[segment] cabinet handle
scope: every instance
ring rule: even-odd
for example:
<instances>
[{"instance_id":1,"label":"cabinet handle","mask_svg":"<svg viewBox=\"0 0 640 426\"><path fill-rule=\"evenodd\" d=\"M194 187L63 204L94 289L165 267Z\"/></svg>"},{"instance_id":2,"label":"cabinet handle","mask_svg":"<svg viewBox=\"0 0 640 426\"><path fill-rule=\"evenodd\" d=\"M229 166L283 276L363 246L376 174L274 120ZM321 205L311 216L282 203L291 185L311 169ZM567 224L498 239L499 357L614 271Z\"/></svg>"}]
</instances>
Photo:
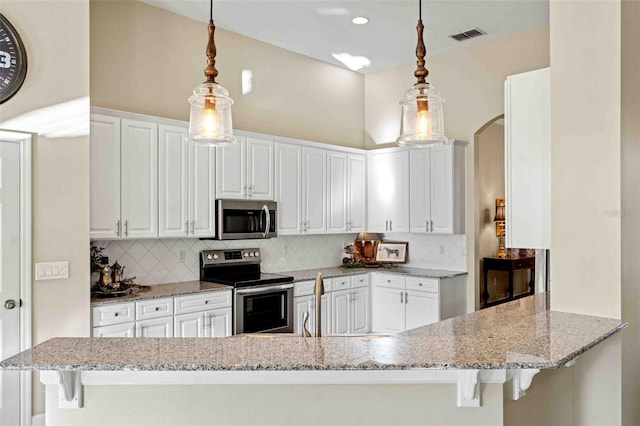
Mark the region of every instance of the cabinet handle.
<instances>
[{"instance_id":1,"label":"cabinet handle","mask_svg":"<svg viewBox=\"0 0 640 426\"><path fill-rule=\"evenodd\" d=\"M310 219L308 218L305 224L305 232L308 232L308 230Z\"/></svg>"},{"instance_id":2,"label":"cabinet handle","mask_svg":"<svg viewBox=\"0 0 640 426\"><path fill-rule=\"evenodd\" d=\"M245 186L247 185L243 186L242 195L245 195L246 197L247 193L247 186Z\"/></svg>"},{"instance_id":3,"label":"cabinet handle","mask_svg":"<svg viewBox=\"0 0 640 426\"><path fill-rule=\"evenodd\" d=\"M155 311L159 311L159 309L161 308L157 307L156 306Z\"/></svg>"},{"instance_id":4,"label":"cabinet handle","mask_svg":"<svg viewBox=\"0 0 640 426\"><path fill-rule=\"evenodd\" d=\"M433 232L433 220L430 221L431 227L431 232Z\"/></svg>"},{"instance_id":5,"label":"cabinet handle","mask_svg":"<svg viewBox=\"0 0 640 426\"><path fill-rule=\"evenodd\" d=\"M391 233L392 229L392 220L389 220L389 230Z\"/></svg>"},{"instance_id":6,"label":"cabinet handle","mask_svg":"<svg viewBox=\"0 0 640 426\"><path fill-rule=\"evenodd\" d=\"M117 311L115 314L114 312L114 316L117 317L118 315Z\"/></svg>"},{"instance_id":7,"label":"cabinet handle","mask_svg":"<svg viewBox=\"0 0 640 426\"><path fill-rule=\"evenodd\" d=\"M386 231L390 230L388 229L388 225L389 221L387 219L385 222L385 231Z\"/></svg>"},{"instance_id":8,"label":"cabinet handle","mask_svg":"<svg viewBox=\"0 0 640 426\"><path fill-rule=\"evenodd\" d=\"M185 234L188 235L189 235L189 222L187 221L185 221Z\"/></svg>"},{"instance_id":9,"label":"cabinet handle","mask_svg":"<svg viewBox=\"0 0 640 426\"><path fill-rule=\"evenodd\" d=\"M408 292L405 291L405 304L409 303L408 302Z\"/></svg>"},{"instance_id":10,"label":"cabinet handle","mask_svg":"<svg viewBox=\"0 0 640 426\"><path fill-rule=\"evenodd\" d=\"M127 236L128 236L128 220L125 220L124 225L124 230L125 228L124 235Z\"/></svg>"},{"instance_id":11,"label":"cabinet handle","mask_svg":"<svg viewBox=\"0 0 640 426\"><path fill-rule=\"evenodd\" d=\"M404 292L401 291L400 294L401 304L405 303L404 302Z\"/></svg>"},{"instance_id":12,"label":"cabinet handle","mask_svg":"<svg viewBox=\"0 0 640 426\"><path fill-rule=\"evenodd\" d=\"M253 194L253 187L252 185L248 187L248 194L250 198Z\"/></svg>"},{"instance_id":13,"label":"cabinet handle","mask_svg":"<svg viewBox=\"0 0 640 426\"><path fill-rule=\"evenodd\" d=\"M116 225L117 230L116 231L116 235L119 236L121 235L121 221L119 220L117 220Z\"/></svg>"},{"instance_id":14,"label":"cabinet handle","mask_svg":"<svg viewBox=\"0 0 640 426\"><path fill-rule=\"evenodd\" d=\"M429 232L429 222L427 219L425 222L426 232Z\"/></svg>"},{"instance_id":15,"label":"cabinet handle","mask_svg":"<svg viewBox=\"0 0 640 426\"><path fill-rule=\"evenodd\" d=\"M421 288L423 285L423 283L420 282L419 285Z\"/></svg>"},{"instance_id":16,"label":"cabinet handle","mask_svg":"<svg viewBox=\"0 0 640 426\"><path fill-rule=\"evenodd\" d=\"M195 233L195 221L191 221L191 235L194 235Z\"/></svg>"}]
</instances>

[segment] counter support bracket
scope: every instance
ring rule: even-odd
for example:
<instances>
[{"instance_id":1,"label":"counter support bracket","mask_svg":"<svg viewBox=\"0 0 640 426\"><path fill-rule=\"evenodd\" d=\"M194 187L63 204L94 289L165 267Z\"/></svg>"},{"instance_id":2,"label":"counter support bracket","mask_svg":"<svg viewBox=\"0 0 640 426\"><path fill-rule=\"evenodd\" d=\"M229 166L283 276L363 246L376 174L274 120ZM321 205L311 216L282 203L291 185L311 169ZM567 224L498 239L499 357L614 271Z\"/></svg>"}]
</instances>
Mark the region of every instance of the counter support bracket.
<instances>
[{"instance_id":1,"label":"counter support bracket","mask_svg":"<svg viewBox=\"0 0 640 426\"><path fill-rule=\"evenodd\" d=\"M540 369L518 369L514 370L511 370L512 378L512 394L511 396L513 400L518 400L526 395L526 390L531 386L532 382L534 376L540 372Z\"/></svg>"},{"instance_id":2,"label":"counter support bracket","mask_svg":"<svg viewBox=\"0 0 640 426\"><path fill-rule=\"evenodd\" d=\"M458 372L457 395L457 407L480 407L480 397L479 380L480 370L474 369L469 370L461 370Z\"/></svg>"},{"instance_id":3,"label":"counter support bracket","mask_svg":"<svg viewBox=\"0 0 640 426\"><path fill-rule=\"evenodd\" d=\"M59 382L59 408L83 408L83 386L81 382L81 371L57 371Z\"/></svg>"}]
</instances>

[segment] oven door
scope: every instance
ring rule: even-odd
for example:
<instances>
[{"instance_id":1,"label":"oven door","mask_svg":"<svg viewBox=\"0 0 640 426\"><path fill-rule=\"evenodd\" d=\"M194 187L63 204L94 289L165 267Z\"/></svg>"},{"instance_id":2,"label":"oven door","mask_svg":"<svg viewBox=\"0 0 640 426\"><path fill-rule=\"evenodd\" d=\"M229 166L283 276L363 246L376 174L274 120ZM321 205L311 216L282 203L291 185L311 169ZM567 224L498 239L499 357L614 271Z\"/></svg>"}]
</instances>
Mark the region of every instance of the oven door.
<instances>
[{"instance_id":1,"label":"oven door","mask_svg":"<svg viewBox=\"0 0 640 426\"><path fill-rule=\"evenodd\" d=\"M253 239L272 238L277 236L276 229L276 203L267 201L265 202L246 200L216 200L216 211L217 215L216 226L216 230L217 238L221 240L240 239Z\"/></svg>"},{"instance_id":2,"label":"oven door","mask_svg":"<svg viewBox=\"0 0 640 426\"><path fill-rule=\"evenodd\" d=\"M234 316L234 334L264 332L272 332L293 333L293 282L279 285L235 289Z\"/></svg>"}]
</instances>

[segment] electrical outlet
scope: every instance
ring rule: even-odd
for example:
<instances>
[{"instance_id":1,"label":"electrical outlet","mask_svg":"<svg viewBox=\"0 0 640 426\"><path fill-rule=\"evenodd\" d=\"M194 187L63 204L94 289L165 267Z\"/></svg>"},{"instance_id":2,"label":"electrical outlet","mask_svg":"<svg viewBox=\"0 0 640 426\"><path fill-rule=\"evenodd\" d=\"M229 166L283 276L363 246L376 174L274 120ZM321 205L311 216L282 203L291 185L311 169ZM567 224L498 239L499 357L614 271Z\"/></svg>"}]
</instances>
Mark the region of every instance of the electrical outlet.
<instances>
[{"instance_id":1,"label":"electrical outlet","mask_svg":"<svg viewBox=\"0 0 640 426\"><path fill-rule=\"evenodd\" d=\"M439 247L440 255L445 255L445 247L444 245L440 245Z\"/></svg>"},{"instance_id":2,"label":"electrical outlet","mask_svg":"<svg viewBox=\"0 0 640 426\"><path fill-rule=\"evenodd\" d=\"M184 250L180 250L179 253L179 261L182 263L186 262L185 261L185 252Z\"/></svg>"},{"instance_id":3,"label":"electrical outlet","mask_svg":"<svg viewBox=\"0 0 640 426\"><path fill-rule=\"evenodd\" d=\"M36 274L35 280L44 280L65 279L69 278L69 261L61 261L59 262L51 262L37 263L35 264Z\"/></svg>"}]
</instances>

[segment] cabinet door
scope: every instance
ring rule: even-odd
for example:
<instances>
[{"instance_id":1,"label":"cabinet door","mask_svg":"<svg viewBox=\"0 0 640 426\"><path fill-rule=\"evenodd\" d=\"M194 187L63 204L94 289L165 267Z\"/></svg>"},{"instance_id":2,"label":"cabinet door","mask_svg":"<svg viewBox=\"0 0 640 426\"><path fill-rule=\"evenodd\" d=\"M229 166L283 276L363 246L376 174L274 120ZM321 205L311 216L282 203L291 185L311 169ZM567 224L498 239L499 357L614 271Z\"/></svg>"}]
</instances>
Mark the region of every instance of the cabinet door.
<instances>
[{"instance_id":1,"label":"cabinet door","mask_svg":"<svg viewBox=\"0 0 640 426\"><path fill-rule=\"evenodd\" d=\"M232 335L232 308L227 308L219 309L206 312L205 316L207 332L206 337L227 337Z\"/></svg>"},{"instance_id":2,"label":"cabinet door","mask_svg":"<svg viewBox=\"0 0 640 426\"><path fill-rule=\"evenodd\" d=\"M408 151L403 151L394 153L389 155L390 168L392 177L390 179L392 183L391 192L393 199L390 210L389 225L389 232L409 232L409 160Z\"/></svg>"},{"instance_id":3,"label":"cabinet door","mask_svg":"<svg viewBox=\"0 0 640 426\"><path fill-rule=\"evenodd\" d=\"M345 290L335 291L331 293L332 322L331 326L333 334L340 334L349 333L351 329L351 321L350 316L351 310L350 308L351 290Z\"/></svg>"},{"instance_id":4,"label":"cabinet door","mask_svg":"<svg viewBox=\"0 0 640 426\"><path fill-rule=\"evenodd\" d=\"M135 336L135 322L128 323L108 326L98 327L94 327L92 331L92 337L125 337L127 338Z\"/></svg>"},{"instance_id":5,"label":"cabinet door","mask_svg":"<svg viewBox=\"0 0 640 426\"><path fill-rule=\"evenodd\" d=\"M363 155L350 155L348 157L348 166L347 189L348 193L347 200L349 228L347 231L357 233L366 232L366 210L367 206L366 199L367 190L366 173L366 157Z\"/></svg>"},{"instance_id":6,"label":"cabinet door","mask_svg":"<svg viewBox=\"0 0 640 426\"><path fill-rule=\"evenodd\" d=\"M347 170L348 168L347 155L342 153L330 151L327 154L327 233L343 233L348 231L347 200Z\"/></svg>"},{"instance_id":7,"label":"cabinet door","mask_svg":"<svg viewBox=\"0 0 640 426\"><path fill-rule=\"evenodd\" d=\"M352 310L351 317L352 321L351 333L368 333L370 330L370 294L369 287L361 287L351 290L352 296L351 306Z\"/></svg>"},{"instance_id":8,"label":"cabinet door","mask_svg":"<svg viewBox=\"0 0 640 426\"><path fill-rule=\"evenodd\" d=\"M452 234L454 231L453 227L454 211L454 189L453 184L454 172L453 168L454 164L453 159L454 145L450 145L438 146L431 148L430 173L431 171L431 183L430 200L431 210L432 232L444 234Z\"/></svg>"},{"instance_id":9,"label":"cabinet door","mask_svg":"<svg viewBox=\"0 0 640 426\"><path fill-rule=\"evenodd\" d=\"M215 147L191 145L189 148L190 152L190 158L189 177L190 181L189 198L189 215L190 235L194 237L215 237L215 231L214 211L215 207Z\"/></svg>"},{"instance_id":10,"label":"cabinet door","mask_svg":"<svg viewBox=\"0 0 640 426\"><path fill-rule=\"evenodd\" d=\"M294 298L294 310L295 314L294 323L294 333L300 335L303 333L303 322L305 310L309 312L309 320L307 325L309 332L313 335L315 335L316 329L315 322L316 324L315 296L302 296ZM331 329L332 317L332 305L331 293L327 293L322 296L322 315L321 319L322 323L321 331L323 335L328 335L332 333Z\"/></svg>"},{"instance_id":11,"label":"cabinet door","mask_svg":"<svg viewBox=\"0 0 640 426\"><path fill-rule=\"evenodd\" d=\"M216 159L216 198L221 199L245 199L247 194L246 171L246 138L242 137L237 137L238 142L234 144L224 146L217 148Z\"/></svg>"},{"instance_id":12,"label":"cabinet door","mask_svg":"<svg viewBox=\"0 0 640 426\"><path fill-rule=\"evenodd\" d=\"M369 197L368 220L369 230L373 232L409 232L409 159L407 150L373 155L370 157L369 176L370 185L368 191Z\"/></svg>"},{"instance_id":13,"label":"cabinet door","mask_svg":"<svg viewBox=\"0 0 640 426\"><path fill-rule=\"evenodd\" d=\"M158 238L158 208L157 199L158 177L158 129L156 124L123 119L121 123L121 219L123 223L123 238Z\"/></svg>"},{"instance_id":14,"label":"cabinet door","mask_svg":"<svg viewBox=\"0 0 640 426\"><path fill-rule=\"evenodd\" d=\"M409 184L410 188L410 231L413 233L423 233L430 232L431 208L431 197L430 190L431 184L430 161L430 149L428 148L410 150L410 180Z\"/></svg>"},{"instance_id":15,"label":"cabinet door","mask_svg":"<svg viewBox=\"0 0 640 426\"><path fill-rule=\"evenodd\" d=\"M274 145L272 141L251 138L247 138L247 187L248 198L259 200L274 200Z\"/></svg>"},{"instance_id":16,"label":"cabinet door","mask_svg":"<svg viewBox=\"0 0 640 426\"><path fill-rule=\"evenodd\" d=\"M92 114L90 125L90 235L92 239L111 239L120 238L121 224L120 219L120 119L104 115Z\"/></svg>"},{"instance_id":17,"label":"cabinet door","mask_svg":"<svg viewBox=\"0 0 640 426\"><path fill-rule=\"evenodd\" d=\"M326 293L321 296L322 309L321 316L321 333L324 335L328 335L333 333L332 328L332 318L333 318L331 293ZM316 327L316 315L315 296L313 296L310 301L312 320L311 322L313 327L310 331L311 331L312 335L315 335Z\"/></svg>"},{"instance_id":18,"label":"cabinet door","mask_svg":"<svg viewBox=\"0 0 640 426\"><path fill-rule=\"evenodd\" d=\"M315 329L313 326L311 315L311 301L314 296L303 296L299 297L294 297L294 333L298 335L302 335L303 331L303 327L304 313L309 311L309 320L307 324L308 329L311 334Z\"/></svg>"},{"instance_id":19,"label":"cabinet door","mask_svg":"<svg viewBox=\"0 0 640 426\"><path fill-rule=\"evenodd\" d=\"M402 302L404 299L403 295L404 291L396 288L380 287L374 286L372 298L372 330L376 332L386 332L395 333L405 331L405 306Z\"/></svg>"},{"instance_id":20,"label":"cabinet door","mask_svg":"<svg viewBox=\"0 0 640 426\"><path fill-rule=\"evenodd\" d=\"M300 146L281 144L277 143L275 147L276 194L276 200L278 203L278 235L299 235L302 231L302 215L301 211L302 203L302 188L301 184L302 172L302 150Z\"/></svg>"},{"instance_id":21,"label":"cabinet door","mask_svg":"<svg viewBox=\"0 0 640 426\"><path fill-rule=\"evenodd\" d=\"M138 321L136 324L137 331L136 332L136 337L170 338L174 336L173 327L173 317L163 317L165 318L160 318L142 321Z\"/></svg>"},{"instance_id":22,"label":"cabinet door","mask_svg":"<svg viewBox=\"0 0 640 426\"><path fill-rule=\"evenodd\" d=\"M439 297L437 293L431 293L407 290L405 302L406 313L406 329L408 330L433 323L439 321Z\"/></svg>"},{"instance_id":23,"label":"cabinet door","mask_svg":"<svg viewBox=\"0 0 640 426\"><path fill-rule=\"evenodd\" d=\"M188 219L188 179L189 175L188 146L185 138L188 132L186 127L159 125L158 129L159 139L159 150L158 154L159 166L159 175L158 196L159 210L158 214L159 220L159 237L185 237L189 234Z\"/></svg>"},{"instance_id":24,"label":"cabinet door","mask_svg":"<svg viewBox=\"0 0 640 426\"><path fill-rule=\"evenodd\" d=\"M305 223L304 232L308 234L325 234L327 229L326 222L326 150L320 149L303 147L302 152L302 157L303 161L302 166L302 218Z\"/></svg>"},{"instance_id":25,"label":"cabinet door","mask_svg":"<svg viewBox=\"0 0 640 426\"><path fill-rule=\"evenodd\" d=\"M207 332L206 328L205 315L203 312L196 312L194 313L182 314L174 316L174 333L175 337L206 337Z\"/></svg>"},{"instance_id":26,"label":"cabinet door","mask_svg":"<svg viewBox=\"0 0 640 426\"><path fill-rule=\"evenodd\" d=\"M391 180L392 178L386 154L376 154L369 157L368 173L369 179L367 203L368 203L367 216L368 230L371 232L384 232L388 231L388 224L389 214L393 200Z\"/></svg>"}]
</instances>

